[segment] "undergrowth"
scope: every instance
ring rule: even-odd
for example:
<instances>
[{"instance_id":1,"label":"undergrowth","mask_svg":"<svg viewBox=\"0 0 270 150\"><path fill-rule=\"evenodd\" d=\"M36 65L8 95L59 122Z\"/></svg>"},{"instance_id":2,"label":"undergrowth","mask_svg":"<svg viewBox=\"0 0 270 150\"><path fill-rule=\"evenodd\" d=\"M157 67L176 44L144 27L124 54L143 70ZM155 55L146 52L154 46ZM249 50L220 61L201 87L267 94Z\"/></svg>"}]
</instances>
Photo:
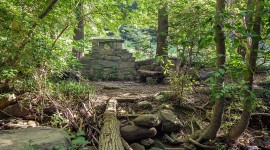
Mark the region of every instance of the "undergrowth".
<instances>
[{"instance_id":1,"label":"undergrowth","mask_svg":"<svg viewBox=\"0 0 270 150\"><path fill-rule=\"evenodd\" d=\"M92 146L97 146L100 126L100 120L99 115L96 110L96 106L94 103L94 97L95 91L93 87L91 86L87 80L83 80L79 82L72 80L51 80L45 73L40 72L30 77L19 79L15 79L9 82L6 86L9 90L1 91L0 95L6 95L7 93L14 94L17 98L19 104L31 112L32 118L44 125L60 128L64 128L69 131L73 133L77 133L78 131L82 131L86 134L84 136L88 143L82 143L85 144L89 144L90 141ZM78 138L74 137L71 144L76 147L70 149L78 149L77 144L81 145L82 139L82 135ZM50 110L49 114L44 110L46 109Z\"/></svg>"},{"instance_id":2,"label":"undergrowth","mask_svg":"<svg viewBox=\"0 0 270 150\"><path fill-rule=\"evenodd\" d=\"M178 71L172 70L172 68L169 72L169 88L173 93L172 92L173 97L178 100L179 104L181 104L185 101L185 97L192 88L192 81L193 83L191 76L187 70L187 67L185 67Z\"/></svg>"}]
</instances>

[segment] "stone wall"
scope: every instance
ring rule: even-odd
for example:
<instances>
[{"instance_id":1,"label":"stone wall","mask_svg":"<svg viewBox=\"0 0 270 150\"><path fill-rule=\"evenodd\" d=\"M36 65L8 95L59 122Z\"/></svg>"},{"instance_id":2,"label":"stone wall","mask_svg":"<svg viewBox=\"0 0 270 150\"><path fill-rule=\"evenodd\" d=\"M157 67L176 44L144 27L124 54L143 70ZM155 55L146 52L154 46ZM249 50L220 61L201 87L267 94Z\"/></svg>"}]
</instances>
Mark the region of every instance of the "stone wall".
<instances>
[{"instance_id":1,"label":"stone wall","mask_svg":"<svg viewBox=\"0 0 270 150\"><path fill-rule=\"evenodd\" d=\"M129 53L125 48L124 50L122 46L124 41L120 39L93 39L92 44L92 51L87 55L83 58L82 57L81 61L84 67L82 71L82 75L92 80L134 80L136 77L136 71L134 67L135 62L135 58L133 56L132 58L132 53Z\"/></svg>"}]
</instances>

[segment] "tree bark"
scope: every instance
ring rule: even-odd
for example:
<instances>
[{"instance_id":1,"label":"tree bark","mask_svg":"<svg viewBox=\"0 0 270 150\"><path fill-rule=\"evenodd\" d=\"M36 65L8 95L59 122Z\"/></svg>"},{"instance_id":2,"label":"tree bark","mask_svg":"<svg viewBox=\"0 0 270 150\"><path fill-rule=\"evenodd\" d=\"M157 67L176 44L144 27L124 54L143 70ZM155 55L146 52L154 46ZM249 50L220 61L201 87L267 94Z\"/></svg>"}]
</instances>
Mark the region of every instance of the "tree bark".
<instances>
[{"instance_id":1,"label":"tree bark","mask_svg":"<svg viewBox=\"0 0 270 150\"><path fill-rule=\"evenodd\" d=\"M168 5L166 2L162 8L158 10L158 24L157 39L157 43L156 56L161 56L165 58L168 56L168 45L167 41L168 31Z\"/></svg>"},{"instance_id":2,"label":"tree bark","mask_svg":"<svg viewBox=\"0 0 270 150\"><path fill-rule=\"evenodd\" d=\"M221 14L225 9L225 0L216 0L216 19L215 23L216 29L215 33L216 41L216 52L218 59L217 57L216 64L216 70L217 72L221 69L225 70L224 66L226 59L225 39L224 33L222 29L223 25L223 20ZM214 111L209 125L204 133L204 134L201 139L202 140L207 140L214 139L220 127L222 120L223 113L224 107L224 102L225 100L223 95L219 95L221 96L215 99ZM215 88L217 89L215 93L220 93L223 88L224 76L224 74L221 74L221 75L217 77L216 82Z\"/></svg>"},{"instance_id":3,"label":"tree bark","mask_svg":"<svg viewBox=\"0 0 270 150\"><path fill-rule=\"evenodd\" d=\"M74 31L74 35L73 39L76 41L79 41L84 39L84 24L83 9L83 5L81 2L78 5L77 9L76 7L76 17L78 22L77 27L75 27ZM84 47L80 45L81 46L77 46L72 50L74 55L75 55L77 59L81 59L83 56Z\"/></svg>"},{"instance_id":4,"label":"tree bark","mask_svg":"<svg viewBox=\"0 0 270 150\"><path fill-rule=\"evenodd\" d=\"M246 39L247 41L246 46L240 45L238 46L237 50L238 54L239 54L244 58L245 58L247 49L250 49L251 47L251 37L247 37ZM249 27L252 22L252 14L249 14L243 18L243 23L244 27L248 30L246 31L250 33L251 32L250 27ZM250 11L254 11L254 4L253 0L248 0L247 3L247 11L252 12Z\"/></svg>"},{"instance_id":5,"label":"tree bark","mask_svg":"<svg viewBox=\"0 0 270 150\"><path fill-rule=\"evenodd\" d=\"M104 124L101 131L101 134L99 142L99 150L124 150L124 148L122 142L120 131L120 122L117 120L116 115L116 109L117 101L115 98L111 98L108 102L106 112L105 110L104 117Z\"/></svg>"},{"instance_id":6,"label":"tree bark","mask_svg":"<svg viewBox=\"0 0 270 150\"><path fill-rule=\"evenodd\" d=\"M246 53L246 58L247 64L246 68L243 72L245 83L248 88L244 93L243 110L240 121L234 126L233 126L228 135L228 137L229 141L234 142L238 139L248 126L254 101L255 101L251 94L253 87L253 80L256 68L257 53L258 51L259 43L259 39L255 38L253 38L251 44L251 48L249 53ZM261 25L261 17L259 13L263 8L261 4L263 0L257 0L255 3L255 8L256 12L252 31L257 35L261 35L261 29L260 31Z\"/></svg>"}]
</instances>

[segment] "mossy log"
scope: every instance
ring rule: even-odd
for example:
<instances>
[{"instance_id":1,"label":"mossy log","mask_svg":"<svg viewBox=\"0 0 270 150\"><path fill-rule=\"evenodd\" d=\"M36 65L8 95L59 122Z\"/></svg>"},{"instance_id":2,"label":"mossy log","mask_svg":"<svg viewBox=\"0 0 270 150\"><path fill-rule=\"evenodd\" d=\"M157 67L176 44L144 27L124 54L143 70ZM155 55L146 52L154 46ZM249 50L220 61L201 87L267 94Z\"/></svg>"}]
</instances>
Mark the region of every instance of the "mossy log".
<instances>
[{"instance_id":1,"label":"mossy log","mask_svg":"<svg viewBox=\"0 0 270 150\"><path fill-rule=\"evenodd\" d=\"M104 124L101 131L101 135L99 141L99 150L124 150L124 148L122 144L122 141L120 133L120 123L116 117L116 111L117 101L115 98L111 98L108 102L106 111L105 111L103 119L103 124Z\"/></svg>"}]
</instances>

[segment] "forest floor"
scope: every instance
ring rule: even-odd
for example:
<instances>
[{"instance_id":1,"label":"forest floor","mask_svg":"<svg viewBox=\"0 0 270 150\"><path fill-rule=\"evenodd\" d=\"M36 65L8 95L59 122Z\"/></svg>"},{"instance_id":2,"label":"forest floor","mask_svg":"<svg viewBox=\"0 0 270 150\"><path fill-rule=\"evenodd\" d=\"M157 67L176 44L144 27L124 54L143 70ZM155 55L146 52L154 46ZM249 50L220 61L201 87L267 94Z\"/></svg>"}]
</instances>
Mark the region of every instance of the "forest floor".
<instances>
[{"instance_id":1,"label":"forest floor","mask_svg":"<svg viewBox=\"0 0 270 150\"><path fill-rule=\"evenodd\" d=\"M118 112L117 116L120 121L122 126L129 124L134 118L141 114L150 113L155 113L153 112L148 112L140 110L134 112L133 108L136 103L143 101L149 101L152 105L154 109L153 111L157 111L161 106L165 106L171 109L184 124L184 128L179 133L175 133L180 137L185 137L193 133L197 130L205 128L210 120L213 103L209 102L211 92L211 88L202 82L199 82L190 87L182 100L173 96L171 97L160 98L161 93L173 91L169 85L159 84L151 84L128 81L90 81L90 85L95 89L95 102L97 106L100 105L104 112L107 100L113 97L129 97L136 102L128 102L119 104L117 108ZM261 98L265 108L260 107L254 110L249 127L240 138L235 146L235 149L270 149L270 116L264 116L259 114L270 114L270 83L266 82L267 73L256 74L254 82L254 88L257 89L257 97ZM223 118L223 123L219 132L218 133L219 140L217 142L224 144L222 140L226 135L232 125L239 119L241 111L241 99L235 99L228 97L230 98L226 98L226 107ZM63 110L63 115L67 110L78 115L73 122L81 122L80 118L84 118L84 113L80 114L80 108L75 108L75 106L81 106L72 104L64 106L61 105L59 111ZM85 123L89 123L99 129L102 125L102 113L98 113L96 121L89 121L89 118L85 118ZM158 137L156 138L169 147L177 147L177 145L172 145L162 137ZM0 122L0 129L10 122L10 121L4 121ZM98 139L98 134L95 134L96 138ZM99 109L98 107L90 109ZM97 140L95 144L99 144ZM42 125L47 125L45 124L39 123ZM33 126L39 126L37 124Z\"/></svg>"},{"instance_id":2,"label":"forest floor","mask_svg":"<svg viewBox=\"0 0 270 150\"><path fill-rule=\"evenodd\" d=\"M179 100L172 97L166 100L161 100L155 99L159 94L165 91L171 91L170 86L162 84L150 84L133 82L121 81L107 82L104 81L100 82L90 82L95 88L97 92L98 97L102 97L103 100L107 99L111 97L136 97L138 101L148 100L153 104L154 109L164 104L168 104L172 106L174 111L177 115L180 120L188 127L182 130L185 130L181 132L182 136L186 136L192 133L190 126L191 122L195 122L198 126L193 130L197 130L205 127L209 123L212 109L213 103L209 102L211 91L210 87L204 84L197 84L193 86L185 96L184 100L183 100L179 106ZM251 118L251 122L248 128L245 132L239 139L236 145L235 144L235 149L250 149L248 148L257 149L270 149L270 119L269 115L265 121L264 116L255 116L255 115ZM239 108L240 101L233 99L228 98L226 102L226 107L223 120L224 123L218 133L218 137L225 137L230 128L240 117L241 107ZM266 109L259 108L254 111L254 114L261 113L270 113L269 109L270 103L266 92L262 95L258 95L262 98L263 102L266 106ZM266 80L266 73L256 75L254 85L255 89L266 88L262 86L261 87L261 83ZM120 108L128 110L135 105L132 103L126 103L128 104L118 106L127 108ZM125 125L127 120L131 120L135 118L131 116L129 118L125 118L121 120L123 126ZM142 114L146 112L136 112L136 114ZM220 142L222 145L222 139ZM161 138L160 140L165 140Z\"/></svg>"}]
</instances>

